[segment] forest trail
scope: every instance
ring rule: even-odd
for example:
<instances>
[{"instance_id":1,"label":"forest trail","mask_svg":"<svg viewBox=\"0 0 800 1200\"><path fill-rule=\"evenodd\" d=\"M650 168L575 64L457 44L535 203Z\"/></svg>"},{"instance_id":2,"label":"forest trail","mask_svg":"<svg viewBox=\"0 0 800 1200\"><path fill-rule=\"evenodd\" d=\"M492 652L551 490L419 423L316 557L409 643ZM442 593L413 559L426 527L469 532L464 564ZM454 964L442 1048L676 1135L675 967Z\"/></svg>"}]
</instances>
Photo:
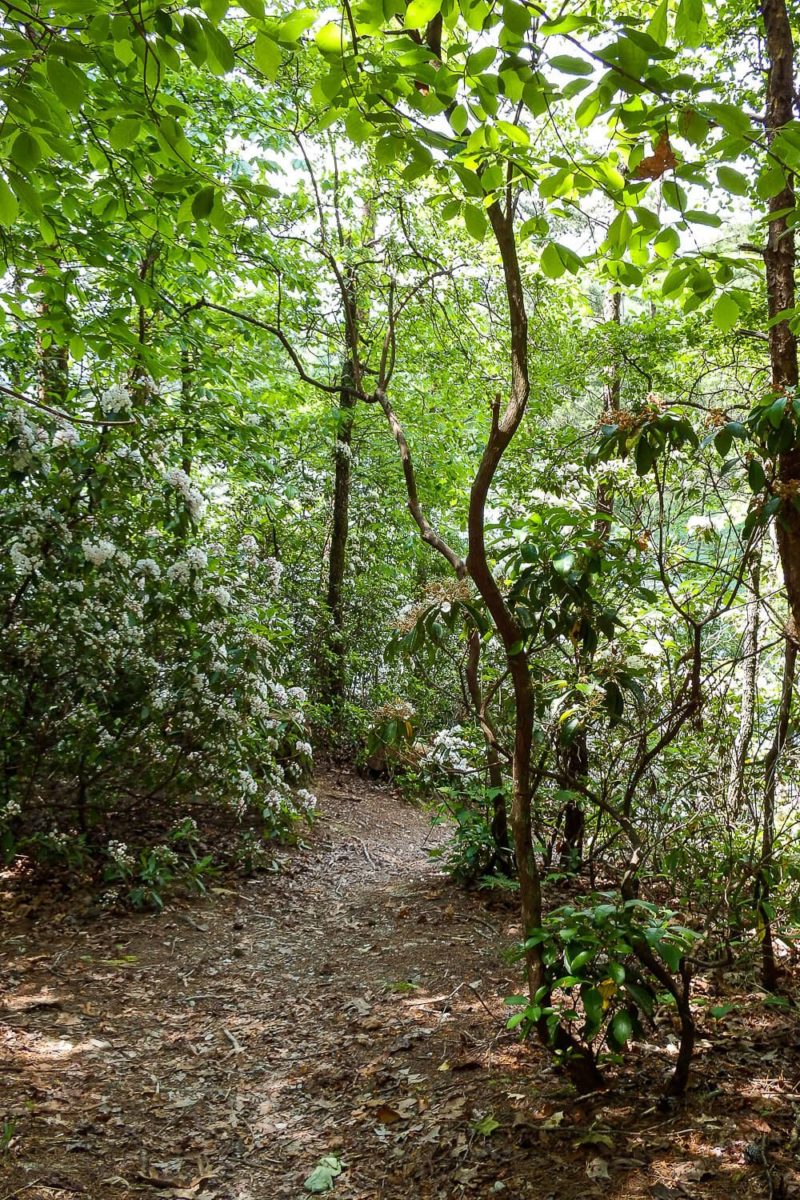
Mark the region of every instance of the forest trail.
<instances>
[{"instance_id":1,"label":"forest trail","mask_svg":"<svg viewBox=\"0 0 800 1200\"><path fill-rule=\"evenodd\" d=\"M519 990L518 972L501 955L515 936L513 905L454 888L426 852L437 839L427 817L382 787L335 773L319 781L321 816L306 848L285 852L280 873L229 883L204 901L171 906L162 916L105 916L86 923L62 914L48 925L22 912L6 931L0 1012L3 1100L12 1145L0 1159L0 1200L110 1200L130 1196L207 1200L298 1200L320 1159L342 1167L329 1194L340 1200L438 1200L464 1196L568 1200L596 1196L669 1198L766 1195L763 1168L743 1165L742 1147L772 1129L755 1097L735 1118L701 1091L698 1112L658 1112L656 1095L663 1062L649 1079L578 1103L539 1052L505 1031L503 997ZM761 1046L758 1061L767 1069L770 1054ZM641 1100L652 1083L654 1099Z\"/></svg>"}]
</instances>

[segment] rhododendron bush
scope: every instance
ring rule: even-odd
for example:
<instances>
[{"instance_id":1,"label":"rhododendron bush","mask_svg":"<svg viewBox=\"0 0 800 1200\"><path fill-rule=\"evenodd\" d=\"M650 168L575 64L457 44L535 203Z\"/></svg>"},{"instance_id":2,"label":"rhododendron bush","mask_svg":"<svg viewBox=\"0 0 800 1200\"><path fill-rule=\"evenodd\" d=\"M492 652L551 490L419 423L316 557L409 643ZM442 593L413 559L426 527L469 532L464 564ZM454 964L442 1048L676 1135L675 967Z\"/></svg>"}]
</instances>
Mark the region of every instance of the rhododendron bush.
<instances>
[{"instance_id":1,"label":"rhododendron bush","mask_svg":"<svg viewBox=\"0 0 800 1200\"><path fill-rule=\"evenodd\" d=\"M303 709L305 694L280 675L289 629L280 596L280 565L251 533L231 526L224 501L215 505L213 516L180 446L151 427L122 384L104 392L95 413L115 424L73 424L12 404L0 419L0 606L4 631L0 651L0 741L3 757L0 835L6 860L22 852L35 858L101 859L109 880L130 881L153 863L114 837L116 821L135 811L180 826L189 804L213 802L267 836L279 834L313 807L314 796L300 785L312 762ZM193 845L183 832L176 841Z\"/></svg>"}]
</instances>

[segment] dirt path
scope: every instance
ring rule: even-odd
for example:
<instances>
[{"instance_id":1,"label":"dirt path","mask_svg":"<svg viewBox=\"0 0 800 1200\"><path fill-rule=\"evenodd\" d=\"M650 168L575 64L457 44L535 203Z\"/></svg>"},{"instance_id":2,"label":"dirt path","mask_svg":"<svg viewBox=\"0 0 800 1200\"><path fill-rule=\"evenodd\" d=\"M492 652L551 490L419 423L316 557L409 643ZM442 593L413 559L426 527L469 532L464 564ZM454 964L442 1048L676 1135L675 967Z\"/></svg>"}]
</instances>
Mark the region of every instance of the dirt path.
<instances>
[{"instance_id":1,"label":"dirt path","mask_svg":"<svg viewBox=\"0 0 800 1200\"><path fill-rule=\"evenodd\" d=\"M0 1135L4 1118L11 1147L0 1158L0 1200L105 1200L132 1195L204 1200L301 1200L304 1182L324 1155L342 1164L332 1195L339 1200L444 1200L451 1197L553 1198L765 1195L762 1169L743 1165L744 1143L793 1117L786 1102L764 1121L764 1092L721 1109L701 1087L696 1114L659 1112L654 1095L665 1064L656 1060L614 1095L577 1103L540 1053L505 1032L503 997L519 989L517 970L501 957L515 933L512 908L456 890L425 852L433 837L427 818L386 791L346 776L321 780L322 814L308 849L287 854L282 873L233 884L199 904L172 907L162 916L104 917L87 925L64 917L47 929L31 922L7 928L2 949L5 988L0 997ZM785 1065L772 1059L777 1080Z\"/></svg>"}]
</instances>

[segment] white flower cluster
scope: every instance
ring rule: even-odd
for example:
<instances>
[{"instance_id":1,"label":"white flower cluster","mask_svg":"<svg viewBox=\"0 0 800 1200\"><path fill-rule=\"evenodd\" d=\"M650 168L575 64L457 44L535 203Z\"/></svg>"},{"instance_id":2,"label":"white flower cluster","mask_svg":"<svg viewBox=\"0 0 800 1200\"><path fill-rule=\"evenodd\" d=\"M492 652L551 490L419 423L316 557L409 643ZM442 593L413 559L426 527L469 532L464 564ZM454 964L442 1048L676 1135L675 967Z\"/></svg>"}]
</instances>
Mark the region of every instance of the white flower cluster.
<instances>
[{"instance_id":1,"label":"white flower cluster","mask_svg":"<svg viewBox=\"0 0 800 1200\"><path fill-rule=\"evenodd\" d=\"M144 558L136 561L135 568L137 573L143 575L150 575L154 580L158 580L161 575L161 569L158 563L153 558Z\"/></svg>"},{"instance_id":2,"label":"white flower cluster","mask_svg":"<svg viewBox=\"0 0 800 1200\"><path fill-rule=\"evenodd\" d=\"M241 768L238 772L238 781L240 790L244 796L252 796L258 793L259 788L256 780L248 770Z\"/></svg>"},{"instance_id":3,"label":"white flower cluster","mask_svg":"<svg viewBox=\"0 0 800 1200\"><path fill-rule=\"evenodd\" d=\"M81 546L86 560L96 566L101 566L112 559L117 552L117 548L111 541L101 538L96 541L93 541L87 538L82 540Z\"/></svg>"},{"instance_id":4,"label":"white flower cluster","mask_svg":"<svg viewBox=\"0 0 800 1200\"><path fill-rule=\"evenodd\" d=\"M464 773L470 771L470 766L465 756L465 752L468 748L468 744L456 728L440 731L436 734L421 761L423 765L436 767L457 773Z\"/></svg>"},{"instance_id":5,"label":"white flower cluster","mask_svg":"<svg viewBox=\"0 0 800 1200\"><path fill-rule=\"evenodd\" d=\"M280 585L284 569L283 565L277 558L270 557L265 560L265 565L267 569L268 579L270 585L274 591L277 591Z\"/></svg>"},{"instance_id":6,"label":"white flower cluster","mask_svg":"<svg viewBox=\"0 0 800 1200\"><path fill-rule=\"evenodd\" d=\"M164 482L176 490L181 496L193 520L199 521L205 509L205 501L201 493L192 483L191 479L185 471L179 468L174 468L163 474Z\"/></svg>"},{"instance_id":7,"label":"white flower cluster","mask_svg":"<svg viewBox=\"0 0 800 1200\"><path fill-rule=\"evenodd\" d=\"M232 602L232 596L230 592L226 587L220 585L209 589L209 594L221 607L225 609L229 608Z\"/></svg>"},{"instance_id":8,"label":"white flower cluster","mask_svg":"<svg viewBox=\"0 0 800 1200\"><path fill-rule=\"evenodd\" d=\"M99 402L102 412L107 416L123 414L129 412L132 406L132 399L126 386L121 384L114 384L101 395Z\"/></svg>"},{"instance_id":9,"label":"white flower cluster","mask_svg":"<svg viewBox=\"0 0 800 1200\"><path fill-rule=\"evenodd\" d=\"M304 788L299 788L295 794L295 799L306 812L312 811L316 808L318 801L316 795Z\"/></svg>"},{"instance_id":10,"label":"white flower cluster","mask_svg":"<svg viewBox=\"0 0 800 1200\"><path fill-rule=\"evenodd\" d=\"M53 450L64 447L71 448L80 445L80 436L75 428L71 425L67 424L56 430L53 436L51 446Z\"/></svg>"},{"instance_id":11,"label":"white flower cluster","mask_svg":"<svg viewBox=\"0 0 800 1200\"><path fill-rule=\"evenodd\" d=\"M116 864L119 869L128 873L132 871L136 863L135 856L130 852L126 843L118 841L110 840L107 847L107 852L112 861Z\"/></svg>"},{"instance_id":12,"label":"white flower cluster","mask_svg":"<svg viewBox=\"0 0 800 1200\"><path fill-rule=\"evenodd\" d=\"M205 551L201 547L195 546L187 548L186 555L186 562L193 570L201 570L206 568L208 564L208 557Z\"/></svg>"},{"instance_id":13,"label":"white flower cluster","mask_svg":"<svg viewBox=\"0 0 800 1200\"><path fill-rule=\"evenodd\" d=\"M12 544L9 550L9 555L12 565L17 573L24 576L30 575L37 567L39 561L37 557L33 556L28 553L29 547L26 543L18 541Z\"/></svg>"},{"instance_id":14,"label":"white flower cluster","mask_svg":"<svg viewBox=\"0 0 800 1200\"><path fill-rule=\"evenodd\" d=\"M50 447L50 439L46 430L41 427L33 425L23 413L13 413L9 420L13 437L16 442L16 448L11 457L11 464L14 470L21 472L25 472L34 465L37 459L42 459Z\"/></svg>"}]
</instances>

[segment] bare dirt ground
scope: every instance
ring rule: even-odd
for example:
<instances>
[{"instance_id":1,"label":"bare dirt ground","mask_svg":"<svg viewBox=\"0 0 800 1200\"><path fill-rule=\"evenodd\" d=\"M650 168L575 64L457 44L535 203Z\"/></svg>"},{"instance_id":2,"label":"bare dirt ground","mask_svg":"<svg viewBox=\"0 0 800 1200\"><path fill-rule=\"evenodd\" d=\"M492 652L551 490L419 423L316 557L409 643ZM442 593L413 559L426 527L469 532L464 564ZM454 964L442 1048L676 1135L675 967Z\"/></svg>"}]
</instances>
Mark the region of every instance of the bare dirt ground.
<instances>
[{"instance_id":1,"label":"bare dirt ground","mask_svg":"<svg viewBox=\"0 0 800 1200\"><path fill-rule=\"evenodd\" d=\"M769 1011L745 1024L734 1011L700 1044L691 1092L681 1106L666 1108L658 1095L670 1061L666 1037L636 1051L610 1092L579 1100L539 1050L505 1031L503 997L519 991L519 973L502 955L517 934L512 906L501 897L464 893L448 882L426 851L436 840L425 815L383 788L335 773L319 781L322 814L306 848L285 853L281 873L228 882L205 901L170 905L162 915L83 916L67 905L28 909L6 896L0 987L0 1200L109 1200L133 1196L204 1200L301 1200L308 1178L326 1155L339 1174L332 1179L334 1200L445 1200L450 1197L555 1200L601 1197L669 1199L797 1196L795 1146L800 1125L800 1036L795 1015Z\"/></svg>"}]
</instances>

